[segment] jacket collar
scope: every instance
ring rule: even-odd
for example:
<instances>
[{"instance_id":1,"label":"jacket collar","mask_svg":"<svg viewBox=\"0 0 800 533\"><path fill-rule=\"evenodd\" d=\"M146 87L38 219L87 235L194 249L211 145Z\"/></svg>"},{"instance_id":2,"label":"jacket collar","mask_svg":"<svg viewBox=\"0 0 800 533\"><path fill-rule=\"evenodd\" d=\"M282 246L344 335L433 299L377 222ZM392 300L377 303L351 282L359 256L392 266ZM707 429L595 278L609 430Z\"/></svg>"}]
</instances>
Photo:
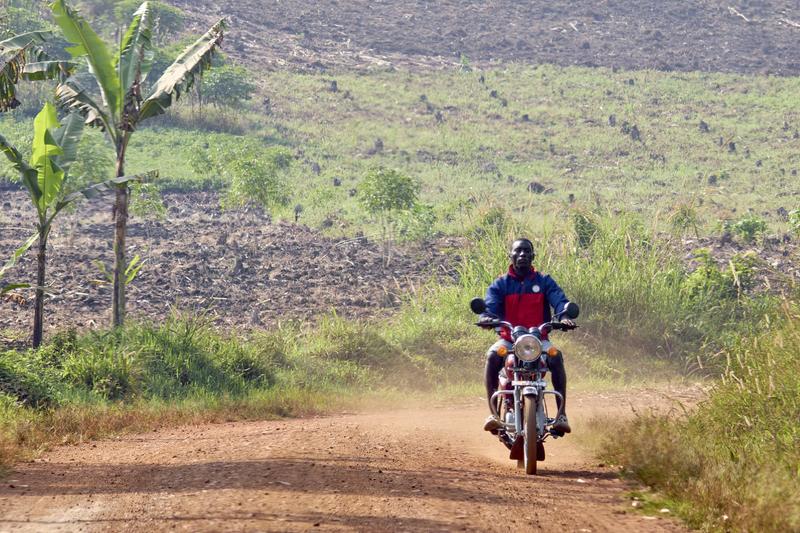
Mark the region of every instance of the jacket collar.
<instances>
[{"instance_id":1,"label":"jacket collar","mask_svg":"<svg viewBox=\"0 0 800 533\"><path fill-rule=\"evenodd\" d=\"M515 271L513 265L509 265L508 275L512 278L519 281L523 281L523 278L518 275ZM534 267L532 265L531 270L528 274L524 279L532 279L536 276L537 273Z\"/></svg>"}]
</instances>

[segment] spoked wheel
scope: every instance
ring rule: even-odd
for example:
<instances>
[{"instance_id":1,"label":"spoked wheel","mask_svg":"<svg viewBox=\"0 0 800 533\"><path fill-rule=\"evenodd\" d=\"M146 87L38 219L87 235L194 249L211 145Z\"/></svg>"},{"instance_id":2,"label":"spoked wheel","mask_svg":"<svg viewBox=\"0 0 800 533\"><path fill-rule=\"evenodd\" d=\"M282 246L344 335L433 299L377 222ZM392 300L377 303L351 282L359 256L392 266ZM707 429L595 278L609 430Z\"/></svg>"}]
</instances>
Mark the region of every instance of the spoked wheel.
<instances>
[{"instance_id":1,"label":"spoked wheel","mask_svg":"<svg viewBox=\"0 0 800 533\"><path fill-rule=\"evenodd\" d=\"M536 425L536 402L534 398L526 396L524 399L523 413L524 417L524 463L526 475L535 475L537 472L538 447L544 445L538 442L538 435Z\"/></svg>"}]
</instances>

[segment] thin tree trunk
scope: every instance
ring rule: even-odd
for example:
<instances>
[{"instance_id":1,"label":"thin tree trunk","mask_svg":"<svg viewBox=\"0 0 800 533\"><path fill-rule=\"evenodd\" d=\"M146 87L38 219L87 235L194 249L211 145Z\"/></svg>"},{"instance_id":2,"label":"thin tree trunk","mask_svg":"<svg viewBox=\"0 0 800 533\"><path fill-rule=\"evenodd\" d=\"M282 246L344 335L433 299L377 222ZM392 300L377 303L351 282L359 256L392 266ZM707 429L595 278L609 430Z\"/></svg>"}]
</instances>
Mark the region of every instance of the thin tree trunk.
<instances>
[{"instance_id":1,"label":"thin tree trunk","mask_svg":"<svg viewBox=\"0 0 800 533\"><path fill-rule=\"evenodd\" d=\"M47 230L40 228L37 262L37 285L35 293L35 302L32 346L37 349L41 344L43 339L44 290L46 262Z\"/></svg>"},{"instance_id":2,"label":"thin tree trunk","mask_svg":"<svg viewBox=\"0 0 800 533\"><path fill-rule=\"evenodd\" d=\"M113 271L112 320L112 327L122 326L125 318L125 271L127 267L126 256L126 231L128 214L129 192L126 184L117 185L114 212L115 231L114 240L114 249L115 255ZM124 158L128 135L124 134L118 143L117 152L116 177L124 176Z\"/></svg>"}]
</instances>

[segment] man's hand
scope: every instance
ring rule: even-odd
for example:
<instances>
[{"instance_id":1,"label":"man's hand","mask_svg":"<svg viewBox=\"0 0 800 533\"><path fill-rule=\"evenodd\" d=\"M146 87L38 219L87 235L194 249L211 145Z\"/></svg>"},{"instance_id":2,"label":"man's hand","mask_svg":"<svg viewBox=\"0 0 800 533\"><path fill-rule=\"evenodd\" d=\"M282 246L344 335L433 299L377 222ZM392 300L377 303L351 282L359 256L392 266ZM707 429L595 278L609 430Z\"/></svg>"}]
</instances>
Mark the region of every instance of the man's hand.
<instances>
[{"instance_id":1,"label":"man's hand","mask_svg":"<svg viewBox=\"0 0 800 533\"><path fill-rule=\"evenodd\" d=\"M497 318L491 315L483 314L479 318L479 322L482 328L487 329L491 329L496 326L494 324L497 320ZM485 323L487 325L482 325Z\"/></svg>"},{"instance_id":2,"label":"man's hand","mask_svg":"<svg viewBox=\"0 0 800 533\"><path fill-rule=\"evenodd\" d=\"M567 325L571 327L577 326L576 325L576 324L572 319L565 317L564 317L560 319L560 323Z\"/></svg>"}]
</instances>

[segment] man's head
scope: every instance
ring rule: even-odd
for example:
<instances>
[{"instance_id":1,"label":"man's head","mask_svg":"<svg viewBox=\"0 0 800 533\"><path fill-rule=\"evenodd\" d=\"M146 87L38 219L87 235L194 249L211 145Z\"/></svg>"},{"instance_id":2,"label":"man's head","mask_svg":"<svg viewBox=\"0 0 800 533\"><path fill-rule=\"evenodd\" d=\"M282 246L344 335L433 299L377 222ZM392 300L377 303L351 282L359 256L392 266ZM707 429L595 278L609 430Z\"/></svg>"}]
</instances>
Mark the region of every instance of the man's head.
<instances>
[{"instance_id":1,"label":"man's head","mask_svg":"<svg viewBox=\"0 0 800 533\"><path fill-rule=\"evenodd\" d=\"M520 275L524 275L530 272L535 255L531 241L526 238L520 238L513 241L509 255L515 272Z\"/></svg>"}]
</instances>

